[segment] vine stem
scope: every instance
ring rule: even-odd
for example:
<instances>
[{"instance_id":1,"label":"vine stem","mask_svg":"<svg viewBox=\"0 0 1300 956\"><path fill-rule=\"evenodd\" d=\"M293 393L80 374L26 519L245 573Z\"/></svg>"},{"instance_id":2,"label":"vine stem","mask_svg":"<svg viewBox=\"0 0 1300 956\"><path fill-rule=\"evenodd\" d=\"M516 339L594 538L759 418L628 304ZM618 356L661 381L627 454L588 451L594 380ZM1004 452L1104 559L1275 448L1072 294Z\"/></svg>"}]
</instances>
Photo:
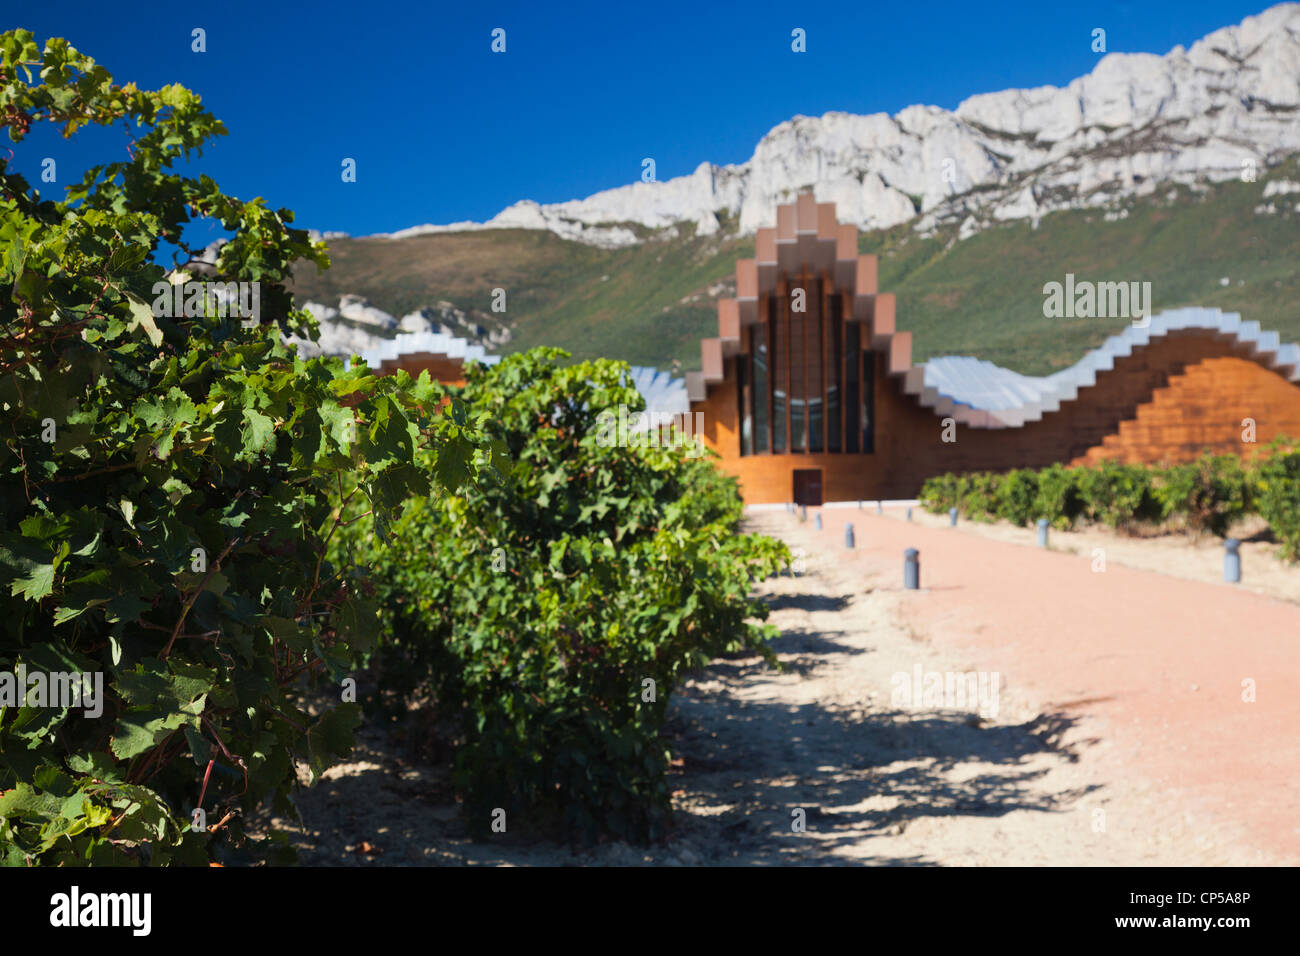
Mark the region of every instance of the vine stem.
<instances>
[{"instance_id":1,"label":"vine stem","mask_svg":"<svg viewBox=\"0 0 1300 956\"><path fill-rule=\"evenodd\" d=\"M208 830L209 834L215 833L224 827L231 818L235 816L235 811L232 810L227 812L218 823Z\"/></svg>"},{"instance_id":2,"label":"vine stem","mask_svg":"<svg viewBox=\"0 0 1300 956\"><path fill-rule=\"evenodd\" d=\"M222 752L231 762L240 767L244 777L244 789L240 795L247 792L248 783L247 768L243 760L233 755L226 746L210 720L205 716L201 715L200 719L215 739Z\"/></svg>"},{"instance_id":3,"label":"vine stem","mask_svg":"<svg viewBox=\"0 0 1300 956\"><path fill-rule=\"evenodd\" d=\"M319 586L319 577L321 568L325 558L330 540L342 523L341 519L347 505L360 489L359 485L355 487L344 498L342 482L342 470L336 472L340 503L334 514L334 522L321 545L313 577L312 585L307 596L313 595Z\"/></svg>"},{"instance_id":4,"label":"vine stem","mask_svg":"<svg viewBox=\"0 0 1300 956\"><path fill-rule=\"evenodd\" d=\"M232 539L210 568L197 589L190 596L173 630L170 638L161 655L161 660L167 660L175 641L179 635L189 612L197 598L203 591L213 574L219 569L221 561L227 556L236 544L240 542L241 538L237 537Z\"/></svg>"},{"instance_id":5,"label":"vine stem","mask_svg":"<svg viewBox=\"0 0 1300 956\"><path fill-rule=\"evenodd\" d=\"M205 772L197 807L202 808L213 767L215 763L215 758L211 758L208 763Z\"/></svg>"}]
</instances>

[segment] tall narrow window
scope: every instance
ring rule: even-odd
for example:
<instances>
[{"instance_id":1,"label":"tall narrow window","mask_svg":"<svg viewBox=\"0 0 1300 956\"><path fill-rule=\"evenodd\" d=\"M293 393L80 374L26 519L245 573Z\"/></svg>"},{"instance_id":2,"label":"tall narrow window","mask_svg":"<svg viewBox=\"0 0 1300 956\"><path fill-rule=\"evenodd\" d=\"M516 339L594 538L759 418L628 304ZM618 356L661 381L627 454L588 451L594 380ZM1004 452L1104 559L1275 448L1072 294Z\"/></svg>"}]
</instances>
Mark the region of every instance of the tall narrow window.
<instances>
[{"instance_id":1,"label":"tall narrow window","mask_svg":"<svg viewBox=\"0 0 1300 956\"><path fill-rule=\"evenodd\" d=\"M862 449L863 453L874 453L874 370L876 353L869 350L863 353L863 370L861 403Z\"/></svg>"},{"instance_id":2,"label":"tall narrow window","mask_svg":"<svg viewBox=\"0 0 1300 956\"><path fill-rule=\"evenodd\" d=\"M809 393L807 371L807 335L809 326L806 291L801 297L805 311L794 311L794 292L803 290L803 286L795 286L786 297L786 307L789 311L790 341L789 361L790 377L789 395L790 411L790 451L795 452L807 452L807 401Z\"/></svg>"},{"instance_id":3,"label":"tall narrow window","mask_svg":"<svg viewBox=\"0 0 1300 956\"><path fill-rule=\"evenodd\" d=\"M822 372L823 356L824 318L822 309L821 282L815 280L806 284L808 313L807 330L807 350L806 355L809 441L808 446L810 451L819 453L825 451L824 438L825 433L824 410L824 382Z\"/></svg>"},{"instance_id":4,"label":"tall narrow window","mask_svg":"<svg viewBox=\"0 0 1300 956\"><path fill-rule=\"evenodd\" d=\"M845 390L846 424L845 432L846 452L859 453L861 432L860 425L860 360L859 343L861 326L857 323L851 322L845 325Z\"/></svg>"},{"instance_id":5,"label":"tall narrow window","mask_svg":"<svg viewBox=\"0 0 1300 956\"><path fill-rule=\"evenodd\" d=\"M846 320L845 299L823 278L802 278L799 285L784 282L761 303L764 321L745 327L741 333L741 353L727 373L735 377L740 453L745 456L768 453L872 453L874 449L874 353L868 346L862 324ZM804 309L796 312L793 307L796 289L803 292Z\"/></svg>"},{"instance_id":6,"label":"tall narrow window","mask_svg":"<svg viewBox=\"0 0 1300 956\"><path fill-rule=\"evenodd\" d=\"M832 292L827 299L829 306L827 321L825 359L827 442L828 452L841 452L841 411L839 389L842 359L841 298Z\"/></svg>"},{"instance_id":7,"label":"tall narrow window","mask_svg":"<svg viewBox=\"0 0 1300 956\"><path fill-rule=\"evenodd\" d=\"M766 322L749 327L750 343L750 356L752 360L752 380L754 435L753 447L756 452L763 453L768 451L769 418L768 412L771 399L769 367L770 361L768 345L769 326Z\"/></svg>"},{"instance_id":8,"label":"tall narrow window","mask_svg":"<svg viewBox=\"0 0 1300 956\"><path fill-rule=\"evenodd\" d=\"M753 410L755 398L748 373L749 355L741 355L735 361L735 374L741 424L741 455L750 455L754 454L753 423Z\"/></svg>"},{"instance_id":9,"label":"tall narrow window","mask_svg":"<svg viewBox=\"0 0 1300 956\"><path fill-rule=\"evenodd\" d=\"M772 313L775 317L775 331L772 352L774 385L773 392L773 452L784 453L787 448L787 401L789 386L789 297L774 295L770 298Z\"/></svg>"}]
</instances>

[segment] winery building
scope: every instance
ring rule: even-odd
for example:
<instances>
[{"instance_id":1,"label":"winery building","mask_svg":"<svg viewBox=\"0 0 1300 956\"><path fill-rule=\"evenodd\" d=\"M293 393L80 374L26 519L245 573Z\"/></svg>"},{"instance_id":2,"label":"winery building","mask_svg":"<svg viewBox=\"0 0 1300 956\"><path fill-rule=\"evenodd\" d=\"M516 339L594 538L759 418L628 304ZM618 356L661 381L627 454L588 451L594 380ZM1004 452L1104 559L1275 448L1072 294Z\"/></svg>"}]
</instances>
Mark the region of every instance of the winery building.
<instances>
[{"instance_id":1,"label":"winery building","mask_svg":"<svg viewBox=\"0 0 1300 956\"><path fill-rule=\"evenodd\" d=\"M702 370L685 377L690 411L703 413L703 440L721 456L721 468L739 478L746 503L842 501L915 497L925 478L942 473L1095 462L1105 458L1150 462L1190 460L1204 449L1245 455L1282 434L1300 438L1300 348L1240 317L1210 309L1182 309L1150 317L1144 328L1134 323L1069 368L1045 377L1025 376L976 359L949 357L913 364L910 333L897 331L895 297L877 289L877 258L858 254L857 229L837 222L834 205L805 194L777 209L776 227L757 230L755 257L736 265L737 297L719 302L719 335L701 342Z\"/></svg>"}]
</instances>

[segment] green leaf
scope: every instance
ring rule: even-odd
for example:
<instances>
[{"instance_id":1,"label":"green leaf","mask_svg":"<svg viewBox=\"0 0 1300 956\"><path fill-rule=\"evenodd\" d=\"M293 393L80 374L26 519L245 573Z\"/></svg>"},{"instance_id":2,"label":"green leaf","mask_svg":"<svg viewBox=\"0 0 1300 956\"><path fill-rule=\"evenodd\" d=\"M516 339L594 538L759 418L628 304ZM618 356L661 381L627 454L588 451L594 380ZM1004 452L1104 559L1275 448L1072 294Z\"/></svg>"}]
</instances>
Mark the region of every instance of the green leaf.
<instances>
[{"instance_id":1,"label":"green leaf","mask_svg":"<svg viewBox=\"0 0 1300 956\"><path fill-rule=\"evenodd\" d=\"M246 408L243 414L244 426L240 433L241 447L240 457L246 460L263 451L274 436L274 422L270 418L251 408Z\"/></svg>"},{"instance_id":2,"label":"green leaf","mask_svg":"<svg viewBox=\"0 0 1300 956\"><path fill-rule=\"evenodd\" d=\"M9 818L50 820L59 816L62 806L62 800L56 796L38 791L28 784L21 782L0 797L0 819Z\"/></svg>"},{"instance_id":3,"label":"green leaf","mask_svg":"<svg viewBox=\"0 0 1300 956\"><path fill-rule=\"evenodd\" d=\"M309 730L307 736L309 765L313 784L325 769L336 760L344 759L351 755L354 744L354 730L361 722L361 711L357 704L343 703L321 716Z\"/></svg>"},{"instance_id":4,"label":"green leaf","mask_svg":"<svg viewBox=\"0 0 1300 956\"><path fill-rule=\"evenodd\" d=\"M38 566L29 574L11 583L11 596L22 596L29 601L37 601L51 594L53 590L54 570L53 564Z\"/></svg>"},{"instance_id":5,"label":"green leaf","mask_svg":"<svg viewBox=\"0 0 1300 956\"><path fill-rule=\"evenodd\" d=\"M184 731L194 761L197 766L205 766L214 755L214 749L195 727L186 726Z\"/></svg>"},{"instance_id":6,"label":"green leaf","mask_svg":"<svg viewBox=\"0 0 1300 956\"><path fill-rule=\"evenodd\" d=\"M198 718L187 714L161 711L130 712L119 717L111 744L113 754L119 759L129 759L150 750L175 730L186 725L197 728Z\"/></svg>"},{"instance_id":7,"label":"green leaf","mask_svg":"<svg viewBox=\"0 0 1300 956\"><path fill-rule=\"evenodd\" d=\"M129 292L127 298L132 318L127 329L143 328L151 344L156 347L161 346L163 339L163 334L157 325L150 306Z\"/></svg>"},{"instance_id":8,"label":"green leaf","mask_svg":"<svg viewBox=\"0 0 1300 956\"><path fill-rule=\"evenodd\" d=\"M380 633L378 609L375 602L360 598L350 598L336 609L330 623L335 627L339 634L355 651L368 652L376 646Z\"/></svg>"}]
</instances>

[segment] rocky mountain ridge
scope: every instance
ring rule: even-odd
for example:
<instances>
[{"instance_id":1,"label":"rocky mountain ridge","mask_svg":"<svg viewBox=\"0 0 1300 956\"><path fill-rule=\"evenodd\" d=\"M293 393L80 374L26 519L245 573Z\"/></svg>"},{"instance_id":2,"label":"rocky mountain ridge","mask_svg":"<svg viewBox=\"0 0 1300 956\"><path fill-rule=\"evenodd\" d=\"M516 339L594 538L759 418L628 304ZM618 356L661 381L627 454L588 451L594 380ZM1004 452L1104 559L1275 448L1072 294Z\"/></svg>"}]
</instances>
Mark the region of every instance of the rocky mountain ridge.
<instances>
[{"instance_id":1,"label":"rocky mountain ridge","mask_svg":"<svg viewBox=\"0 0 1300 956\"><path fill-rule=\"evenodd\" d=\"M603 247L628 246L643 240L635 226L651 230L693 230L695 235L714 235L725 229L744 235L772 222L775 206L810 187L819 201L835 201L840 219L865 229L890 227L913 219L923 235L940 223L962 222L965 237L996 221L1036 218L1051 210L1107 205L1118 198L1149 193L1166 184L1252 177L1300 148L1300 3L1283 3L1164 55L1113 52L1101 56L1093 71L1062 88L1050 86L974 95L951 111L932 106L910 106L897 114L797 116L770 130L745 164L719 166L704 161L692 174L659 182L638 182L560 204L520 200L486 222L417 226L387 235L394 237L495 228L545 229L564 237Z\"/></svg>"}]
</instances>

